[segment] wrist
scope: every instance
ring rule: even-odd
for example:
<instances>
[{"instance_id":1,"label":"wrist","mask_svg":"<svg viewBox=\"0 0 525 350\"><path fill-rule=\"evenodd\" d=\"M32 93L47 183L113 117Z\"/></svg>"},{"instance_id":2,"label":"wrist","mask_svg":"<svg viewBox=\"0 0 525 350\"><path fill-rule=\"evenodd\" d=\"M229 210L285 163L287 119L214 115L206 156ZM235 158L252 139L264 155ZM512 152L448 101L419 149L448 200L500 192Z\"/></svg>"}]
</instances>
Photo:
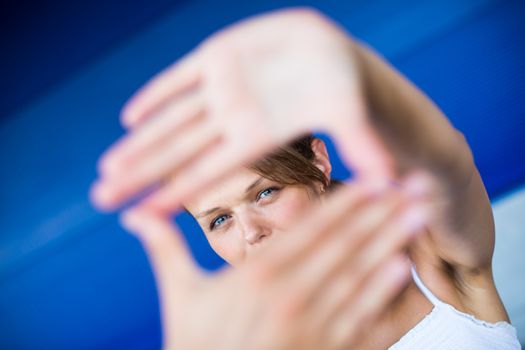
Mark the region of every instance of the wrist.
<instances>
[{"instance_id":1,"label":"wrist","mask_svg":"<svg viewBox=\"0 0 525 350\"><path fill-rule=\"evenodd\" d=\"M464 136L452 126L446 117L436 105L421 91L376 54L364 45L356 42L354 46L355 50L356 64L361 83L364 99L367 107L369 121L378 133L386 148L395 161L395 172L400 175L417 168L422 168L441 178L445 177L460 183L471 174L475 168L470 150Z\"/></svg>"}]
</instances>

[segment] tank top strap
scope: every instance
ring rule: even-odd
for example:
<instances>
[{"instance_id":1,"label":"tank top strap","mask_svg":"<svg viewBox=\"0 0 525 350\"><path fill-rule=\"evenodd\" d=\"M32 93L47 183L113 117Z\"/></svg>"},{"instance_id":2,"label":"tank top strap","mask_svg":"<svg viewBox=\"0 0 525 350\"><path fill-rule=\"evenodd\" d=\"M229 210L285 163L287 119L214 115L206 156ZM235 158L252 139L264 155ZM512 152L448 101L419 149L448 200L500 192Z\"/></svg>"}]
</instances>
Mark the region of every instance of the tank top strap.
<instances>
[{"instance_id":1,"label":"tank top strap","mask_svg":"<svg viewBox=\"0 0 525 350\"><path fill-rule=\"evenodd\" d=\"M437 306L443 304L443 302L436 297L424 284L417 273L417 272L414 266L412 266L411 271L413 279L416 285L428 300L435 306Z\"/></svg>"}]
</instances>

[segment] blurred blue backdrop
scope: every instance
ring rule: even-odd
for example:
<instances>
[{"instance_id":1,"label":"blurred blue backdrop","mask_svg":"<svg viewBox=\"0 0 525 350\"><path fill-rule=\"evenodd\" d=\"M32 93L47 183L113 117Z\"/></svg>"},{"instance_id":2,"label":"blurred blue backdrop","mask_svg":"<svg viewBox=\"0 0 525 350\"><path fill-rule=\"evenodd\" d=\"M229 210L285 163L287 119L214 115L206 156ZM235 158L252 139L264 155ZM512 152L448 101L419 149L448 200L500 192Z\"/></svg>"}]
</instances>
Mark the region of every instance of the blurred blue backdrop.
<instances>
[{"instance_id":1,"label":"blurred blue backdrop","mask_svg":"<svg viewBox=\"0 0 525 350\"><path fill-rule=\"evenodd\" d=\"M97 157L123 131L118 122L119 109L128 96L151 76L192 48L209 34L221 27L246 16L286 6L305 5L316 7L338 21L357 37L373 46L434 99L467 138L472 147L477 163L492 199L511 193L525 183L525 148L523 140L525 125L525 3L517 0L471 0L390 1L384 0L324 1L280 1L276 0L226 1L197 0L175 1L162 0L68 1L4 1L0 13L0 75L0 228L0 349L154 349L160 346L160 326L155 288L149 266L139 244L119 228L116 216L98 214L88 202L87 190L94 177ZM222 265L220 259L212 253L190 218L183 216L177 219L184 227L199 263L208 270ZM344 169L336 167L336 174L344 174Z\"/></svg>"}]
</instances>

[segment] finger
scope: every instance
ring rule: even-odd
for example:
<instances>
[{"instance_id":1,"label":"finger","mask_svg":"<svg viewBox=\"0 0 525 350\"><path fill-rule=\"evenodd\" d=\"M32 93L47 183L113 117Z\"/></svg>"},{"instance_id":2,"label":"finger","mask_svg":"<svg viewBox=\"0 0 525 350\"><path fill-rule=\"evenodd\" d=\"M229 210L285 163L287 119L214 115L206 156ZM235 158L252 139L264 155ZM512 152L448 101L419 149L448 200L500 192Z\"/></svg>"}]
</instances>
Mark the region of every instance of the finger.
<instances>
[{"instance_id":1,"label":"finger","mask_svg":"<svg viewBox=\"0 0 525 350\"><path fill-rule=\"evenodd\" d=\"M219 138L218 130L209 125L204 125L199 127L194 128L174 139L166 142L160 149L155 149L135 160L133 164L130 164L121 176L114 175L108 178L104 178L95 185L93 192L93 199L99 207L104 208L112 209L130 199L142 191L164 179L176 175L180 172L184 173L184 168L192 158L201 156L201 154L218 142Z\"/></svg>"},{"instance_id":2,"label":"finger","mask_svg":"<svg viewBox=\"0 0 525 350\"><path fill-rule=\"evenodd\" d=\"M393 256L403 250L416 235L422 233L426 216L425 212L411 207L396 218L384 221L379 229L371 235L370 239L353 255L348 256L345 264L332 275L331 279L323 284L324 288L318 288L313 301L309 306L311 309L310 313L315 316L318 328L328 323L339 311L346 304L350 303L355 296L356 291L365 283L371 273Z\"/></svg>"},{"instance_id":3,"label":"finger","mask_svg":"<svg viewBox=\"0 0 525 350\"><path fill-rule=\"evenodd\" d=\"M408 281L410 276L410 263L406 257L402 255L396 255L375 271L360 291L359 289L358 295L349 302L346 306L341 308L338 316L331 323L327 325L327 338L329 342L339 348L343 349L351 347L353 344L358 342L360 336L381 314L401 291Z\"/></svg>"},{"instance_id":4,"label":"finger","mask_svg":"<svg viewBox=\"0 0 525 350\"><path fill-rule=\"evenodd\" d=\"M363 249L359 249L352 260L351 265L347 267L349 274L359 280L365 278L374 267L382 263L385 257L389 256L404 249L416 236L425 232L425 227L428 218L425 208L416 205L412 205L393 220L388 220L376 233L372 235L371 239Z\"/></svg>"},{"instance_id":5,"label":"finger","mask_svg":"<svg viewBox=\"0 0 525 350\"><path fill-rule=\"evenodd\" d=\"M202 96L196 92L183 98L172 101L158 111L153 117L131 132L108 151L101 159L98 166L100 174L105 175L116 174L123 171L127 163L154 146L165 142L167 138L176 138L185 126L192 127L204 116L204 104Z\"/></svg>"},{"instance_id":6,"label":"finger","mask_svg":"<svg viewBox=\"0 0 525 350\"><path fill-rule=\"evenodd\" d=\"M366 256L371 251L369 247L370 241L374 241L375 236L381 236L386 248L379 252L373 251L377 256L383 257L385 251L391 249L400 249L397 245L392 244L378 232L385 231L384 226L391 222L394 215L398 213L403 202L400 194L392 192L348 213L338 226L332 228L328 238L300 260L294 261L291 265L280 269L279 277L295 286L291 292L289 287L282 292L284 299L287 294L290 301L288 311L291 317L310 307L319 299L318 295L324 291L327 285L335 276L353 280L359 280L360 275L368 273L368 269L376 264L377 257L369 260ZM364 251L366 261L359 261ZM347 265L358 265L350 270ZM354 276L355 272L360 272L359 276Z\"/></svg>"},{"instance_id":7,"label":"finger","mask_svg":"<svg viewBox=\"0 0 525 350\"><path fill-rule=\"evenodd\" d=\"M151 210L162 212L168 212L172 211L181 205L181 203L200 193L207 190L214 184L220 181L226 176L239 166L245 164L247 155L244 149L233 147L227 142L222 139L214 143L207 151L202 153L195 157L181 169L173 174L163 187L143 200L143 205Z\"/></svg>"},{"instance_id":8,"label":"finger","mask_svg":"<svg viewBox=\"0 0 525 350\"><path fill-rule=\"evenodd\" d=\"M180 287L184 283L178 283L174 284L174 278L179 281L186 281L198 275L198 271L185 243L182 238L182 235L171 222L169 218L165 217L139 209L130 209L121 214L121 223L126 229L137 236L142 244L152 265L157 280L164 291L172 291L178 286Z\"/></svg>"},{"instance_id":9,"label":"finger","mask_svg":"<svg viewBox=\"0 0 525 350\"><path fill-rule=\"evenodd\" d=\"M145 250L152 267L156 282L158 294L165 342L169 344L174 329L178 326L175 312L180 309L180 304L188 294L192 293L201 275L197 269L180 234L167 217L162 217L136 209L131 209L121 215L122 225L139 238Z\"/></svg>"},{"instance_id":10,"label":"finger","mask_svg":"<svg viewBox=\"0 0 525 350\"><path fill-rule=\"evenodd\" d=\"M293 264L300 261L319 245L329 236L327 233L336 228L344 221L348 214L356 210L367 202L373 193L369 188L354 184L344 186L328 197L321 207L315 207L311 210L303 214L303 219L288 235L280 237L266 249L260 252L254 259L251 268L254 270L253 275L263 280L272 276L276 273L283 273L287 266L294 266Z\"/></svg>"},{"instance_id":11,"label":"finger","mask_svg":"<svg viewBox=\"0 0 525 350\"><path fill-rule=\"evenodd\" d=\"M158 108L177 95L190 89L198 84L199 78L200 66L198 56L195 52L190 54L166 69L160 73L149 82L130 99L125 105L121 114L121 122L125 128L133 128L148 118Z\"/></svg>"},{"instance_id":12,"label":"finger","mask_svg":"<svg viewBox=\"0 0 525 350\"><path fill-rule=\"evenodd\" d=\"M337 127L333 133L336 146L347 166L354 171L358 176L368 179L393 179L396 171L395 166L395 162L386 146L379 136L377 131L373 129L370 121L364 118L357 117ZM364 116L365 111L359 111Z\"/></svg>"}]
</instances>

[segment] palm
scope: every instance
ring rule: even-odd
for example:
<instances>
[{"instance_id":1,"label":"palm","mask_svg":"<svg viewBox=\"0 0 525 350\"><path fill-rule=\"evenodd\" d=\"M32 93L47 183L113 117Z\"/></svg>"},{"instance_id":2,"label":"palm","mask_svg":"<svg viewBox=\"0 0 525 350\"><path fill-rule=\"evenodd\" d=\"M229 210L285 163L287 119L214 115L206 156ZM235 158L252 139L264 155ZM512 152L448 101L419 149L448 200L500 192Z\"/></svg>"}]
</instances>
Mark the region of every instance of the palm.
<instances>
[{"instance_id":1,"label":"palm","mask_svg":"<svg viewBox=\"0 0 525 350\"><path fill-rule=\"evenodd\" d=\"M236 145L250 145L241 149L246 153L246 158L252 159L257 145L269 147L278 144L282 144L303 133L315 130L325 131L335 138L347 157L348 164L364 172L370 169L376 171L386 168L384 152L377 147L377 136L370 130L353 51L353 44L344 33L325 20L308 14L291 15L285 13L263 21L242 23L218 35L202 46L204 86L209 103L210 111L217 120L228 124L227 134Z\"/></svg>"},{"instance_id":2,"label":"palm","mask_svg":"<svg viewBox=\"0 0 525 350\"><path fill-rule=\"evenodd\" d=\"M281 27L292 25L287 18L278 18L267 21L244 24L244 30L238 32L224 33L203 46L205 87L212 107L217 107L216 113L219 118L227 118L232 113L237 116L240 108L246 108L259 118L249 121L269 130L269 135L283 142L294 136L299 132L317 127L330 127L348 120L348 116L355 112L362 102L355 98L358 84L352 60L350 43L343 35L334 37L332 28L312 26L307 22L300 22L291 31ZM236 122L243 123L242 119Z\"/></svg>"},{"instance_id":3,"label":"palm","mask_svg":"<svg viewBox=\"0 0 525 350\"><path fill-rule=\"evenodd\" d=\"M207 187L239 166L304 133L321 130L332 136L348 166L365 175L388 176L391 168L387 153L369 123L358 77L352 43L340 29L326 19L306 11L280 13L241 23L212 36L186 58L163 73L132 99L124 114L124 121L133 131L103 159L103 187L110 195L98 203L112 206L123 202L147 187L170 176L170 182L151 196L144 204L157 210L172 211L186 198ZM122 161L123 153L127 153L128 163Z\"/></svg>"}]
</instances>

